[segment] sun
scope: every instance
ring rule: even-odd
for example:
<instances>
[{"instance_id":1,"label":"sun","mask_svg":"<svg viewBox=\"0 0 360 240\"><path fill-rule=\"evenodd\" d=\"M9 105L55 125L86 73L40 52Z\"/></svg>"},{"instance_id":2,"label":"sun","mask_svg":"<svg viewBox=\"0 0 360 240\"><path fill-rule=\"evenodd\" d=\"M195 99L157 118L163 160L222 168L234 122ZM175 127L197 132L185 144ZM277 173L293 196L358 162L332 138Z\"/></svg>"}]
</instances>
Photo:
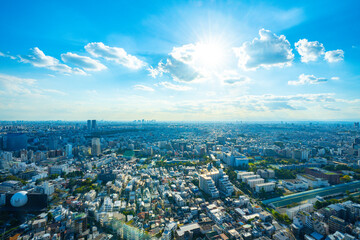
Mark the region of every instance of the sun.
<instances>
[{"instance_id":1,"label":"sun","mask_svg":"<svg viewBox=\"0 0 360 240\"><path fill-rule=\"evenodd\" d=\"M205 68L215 68L219 67L223 65L225 60L225 50L222 44L221 44L217 42L213 42L209 41L211 42L200 42L196 44L196 46L194 54L194 61L198 67Z\"/></svg>"}]
</instances>

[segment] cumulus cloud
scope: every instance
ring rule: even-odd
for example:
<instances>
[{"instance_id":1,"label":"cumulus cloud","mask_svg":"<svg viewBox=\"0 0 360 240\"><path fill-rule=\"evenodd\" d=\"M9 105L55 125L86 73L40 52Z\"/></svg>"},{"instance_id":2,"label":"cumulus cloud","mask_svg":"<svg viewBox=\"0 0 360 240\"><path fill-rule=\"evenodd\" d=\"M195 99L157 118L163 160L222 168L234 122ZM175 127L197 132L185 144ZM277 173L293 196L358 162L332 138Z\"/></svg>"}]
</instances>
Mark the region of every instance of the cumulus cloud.
<instances>
[{"instance_id":1,"label":"cumulus cloud","mask_svg":"<svg viewBox=\"0 0 360 240\"><path fill-rule=\"evenodd\" d=\"M75 74L86 75L86 73L82 70L78 68L72 68L65 64L59 63L61 62L57 59L53 57L45 55L44 52L39 49L40 48L34 47L36 48L31 49L32 53L31 55L21 56L20 57L20 61L27 63L29 63L36 67L45 68L67 74Z\"/></svg>"},{"instance_id":2,"label":"cumulus cloud","mask_svg":"<svg viewBox=\"0 0 360 240\"><path fill-rule=\"evenodd\" d=\"M322 83L328 81L328 79L324 78L320 78L316 77L313 75L308 75L302 74L298 77L300 78L296 81L288 81L288 84L291 85L298 85L313 84L317 84Z\"/></svg>"},{"instance_id":3,"label":"cumulus cloud","mask_svg":"<svg viewBox=\"0 0 360 240\"><path fill-rule=\"evenodd\" d=\"M169 58L164 66L165 73L166 72L168 72L172 76L175 81L182 82L191 82L195 81L200 80L203 76L200 71L191 65L178 60L174 58Z\"/></svg>"},{"instance_id":4,"label":"cumulus cloud","mask_svg":"<svg viewBox=\"0 0 360 240\"><path fill-rule=\"evenodd\" d=\"M197 50L197 46L194 44L188 44L178 47L174 47L171 52L170 55L175 59L186 64L189 64L194 63L195 59L195 55Z\"/></svg>"},{"instance_id":5,"label":"cumulus cloud","mask_svg":"<svg viewBox=\"0 0 360 240\"><path fill-rule=\"evenodd\" d=\"M106 69L106 66L96 60L86 56L81 56L77 54L69 52L61 55L61 59L66 63L75 65L76 66L80 67L87 71L100 71Z\"/></svg>"},{"instance_id":6,"label":"cumulus cloud","mask_svg":"<svg viewBox=\"0 0 360 240\"><path fill-rule=\"evenodd\" d=\"M138 90L146 91L151 92L156 91L154 89L148 86L142 85L135 85L134 88Z\"/></svg>"},{"instance_id":7,"label":"cumulus cloud","mask_svg":"<svg viewBox=\"0 0 360 240\"><path fill-rule=\"evenodd\" d=\"M317 61L319 57L320 57L325 54L325 49L322 43L320 43L317 41L309 41L306 39L302 39L295 43L295 47L301 57L301 61L306 63L312 61Z\"/></svg>"},{"instance_id":8,"label":"cumulus cloud","mask_svg":"<svg viewBox=\"0 0 360 240\"><path fill-rule=\"evenodd\" d=\"M278 36L270 31L269 30L261 29L259 32L260 38L256 38L251 41L243 43L241 47L235 48L233 49L238 60L238 65L244 69L250 70L254 70L260 67L264 67L267 68L277 66L277 67L290 66L294 58L294 54L292 52L291 46L289 42L284 35Z\"/></svg>"},{"instance_id":9,"label":"cumulus cloud","mask_svg":"<svg viewBox=\"0 0 360 240\"><path fill-rule=\"evenodd\" d=\"M165 73L169 74L173 79L174 81L181 82L195 82L203 79L205 75L204 70L204 63L201 61L203 56L200 52L201 48L200 44L188 44L178 47L174 47L167 58L165 64L161 61L156 68L150 67L148 70L150 75L155 78L160 77ZM208 69L206 72L210 72Z\"/></svg>"},{"instance_id":10,"label":"cumulus cloud","mask_svg":"<svg viewBox=\"0 0 360 240\"><path fill-rule=\"evenodd\" d=\"M146 66L146 63L139 59L135 56L129 54L122 48L106 46L101 42L94 42L86 45L85 48L92 56L97 57L101 57L109 61L113 61L126 67L132 69L136 70Z\"/></svg>"},{"instance_id":11,"label":"cumulus cloud","mask_svg":"<svg viewBox=\"0 0 360 240\"><path fill-rule=\"evenodd\" d=\"M168 89L179 91L187 91L192 89L191 87L187 86L174 84L169 82L160 82L156 85L161 86Z\"/></svg>"},{"instance_id":12,"label":"cumulus cloud","mask_svg":"<svg viewBox=\"0 0 360 240\"><path fill-rule=\"evenodd\" d=\"M344 51L340 49L337 50L329 51L328 50L325 54L325 60L329 62L330 63L338 62L343 60L344 58Z\"/></svg>"}]
</instances>

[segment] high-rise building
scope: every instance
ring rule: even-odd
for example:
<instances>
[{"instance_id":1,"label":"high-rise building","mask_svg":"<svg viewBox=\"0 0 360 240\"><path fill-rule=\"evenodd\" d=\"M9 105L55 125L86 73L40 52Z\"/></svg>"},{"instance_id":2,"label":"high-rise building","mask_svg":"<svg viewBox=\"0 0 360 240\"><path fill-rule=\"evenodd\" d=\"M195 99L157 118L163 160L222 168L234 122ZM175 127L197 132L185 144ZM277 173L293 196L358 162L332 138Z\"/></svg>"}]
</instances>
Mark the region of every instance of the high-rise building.
<instances>
[{"instance_id":1,"label":"high-rise building","mask_svg":"<svg viewBox=\"0 0 360 240\"><path fill-rule=\"evenodd\" d=\"M67 158L68 157L72 157L72 145L71 144L67 144L65 148L67 148L65 150Z\"/></svg>"},{"instance_id":2,"label":"high-rise building","mask_svg":"<svg viewBox=\"0 0 360 240\"><path fill-rule=\"evenodd\" d=\"M91 130L91 120L87 120L87 130Z\"/></svg>"},{"instance_id":3,"label":"high-rise building","mask_svg":"<svg viewBox=\"0 0 360 240\"><path fill-rule=\"evenodd\" d=\"M96 156L100 155L101 151L100 139L98 138L93 138L92 141L92 146L91 153L92 155Z\"/></svg>"},{"instance_id":4,"label":"high-rise building","mask_svg":"<svg viewBox=\"0 0 360 240\"><path fill-rule=\"evenodd\" d=\"M98 127L97 126L96 120L92 120L92 125L91 126L92 130L94 130Z\"/></svg>"}]
</instances>

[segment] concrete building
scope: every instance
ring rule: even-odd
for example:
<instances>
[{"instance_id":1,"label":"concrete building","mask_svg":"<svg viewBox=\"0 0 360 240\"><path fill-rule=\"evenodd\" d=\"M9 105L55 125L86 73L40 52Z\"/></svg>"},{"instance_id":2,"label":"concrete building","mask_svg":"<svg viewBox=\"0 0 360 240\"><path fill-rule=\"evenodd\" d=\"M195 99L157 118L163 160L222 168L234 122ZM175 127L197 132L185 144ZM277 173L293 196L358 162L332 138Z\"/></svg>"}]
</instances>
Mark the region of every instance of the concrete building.
<instances>
[{"instance_id":1,"label":"concrete building","mask_svg":"<svg viewBox=\"0 0 360 240\"><path fill-rule=\"evenodd\" d=\"M275 178L275 174L274 170L270 169L259 169L257 172L257 174L261 176L261 177L266 179L268 178L272 179L270 178Z\"/></svg>"},{"instance_id":2,"label":"concrete building","mask_svg":"<svg viewBox=\"0 0 360 240\"><path fill-rule=\"evenodd\" d=\"M238 180L242 180L243 178L243 177L247 176L254 175L254 172L238 172L237 174L237 178Z\"/></svg>"},{"instance_id":3,"label":"concrete building","mask_svg":"<svg viewBox=\"0 0 360 240\"><path fill-rule=\"evenodd\" d=\"M219 197L219 192L216 187L215 184L215 183L212 178L206 175L200 175L199 178L199 183L200 189L204 191L205 193L209 194L212 198L216 198Z\"/></svg>"},{"instance_id":4,"label":"concrete building","mask_svg":"<svg viewBox=\"0 0 360 240\"><path fill-rule=\"evenodd\" d=\"M336 172L331 172L323 169L317 168L306 168L305 171L305 173L313 176L318 178L322 178L328 180L329 183L332 184L339 184L340 182L340 174L334 173Z\"/></svg>"},{"instance_id":5,"label":"concrete building","mask_svg":"<svg viewBox=\"0 0 360 240\"><path fill-rule=\"evenodd\" d=\"M99 156L101 154L101 150L100 139L98 138L94 138L93 137L92 142L91 154L95 156Z\"/></svg>"},{"instance_id":6,"label":"concrete building","mask_svg":"<svg viewBox=\"0 0 360 240\"><path fill-rule=\"evenodd\" d=\"M313 211L313 205L310 203L305 203L307 204L303 204L292 208L287 209L286 212L286 213L290 219L293 219L296 214L300 211L311 212Z\"/></svg>"},{"instance_id":7,"label":"concrete building","mask_svg":"<svg viewBox=\"0 0 360 240\"><path fill-rule=\"evenodd\" d=\"M234 191L234 190L233 186L229 180L228 176L224 173L222 169L217 170L219 169L213 168L211 164L209 164L207 169L203 174L199 175L199 185L200 189L214 198L215 198L219 197L219 189L223 195L224 193L225 195L226 196L231 196Z\"/></svg>"},{"instance_id":8,"label":"concrete building","mask_svg":"<svg viewBox=\"0 0 360 240\"><path fill-rule=\"evenodd\" d=\"M296 178L306 182L307 183L309 187L316 188L331 186L330 185L328 181L328 180L312 176L313 175L305 174L298 174Z\"/></svg>"},{"instance_id":9,"label":"concrete building","mask_svg":"<svg viewBox=\"0 0 360 240\"><path fill-rule=\"evenodd\" d=\"M234 191L234 187L231 183L228 176L226 175L223 176L223 177L219 179L219 188L221 192L222 193L226 196L230 196L232 195Z\"/></svg>"},{"instance_id":10,"label":"concrete building","mask_svg":"<svg viewBox=\"0 0 360 240\"><path fill-rule=\"evenodd\" d=\"M64 173L66 174L68 171L68 166L64 164L62 165L57 165L49 167L49 175L55 174L62 175L60 174Z\"/></svg>"},{"instance_id":11,"label":"concrete building","mask_svg":"<svg viewBox=\"0 0 360 240\"><path fill-rule=\"evenodd\" d=\"M260 177L260 175L247 175L249 176L244 176L242 179L243 182L248 183L249 180L255 179L259 179Z\"/></svg>"},{"instance_id":12,"label":"concrete building","mask_svg":"<svg viewBox=\"0 0 360 240\"><path fill-rule=\"evenodd\" d=\"M251 188L255 188L256 185L264 183L264 179L260 178L255 178L257 179L252 179L247 181L247 182L250 187Z\"/></svg>"},{"instance_id":13,"label":"concrete building","mask_svg":"<svg viewBox=\"0 0 360 240\"><path fill-rule=\"evenodd\" d=\"M65 147L65 153L68 158L72 157L73 156L72 151L72 145L71 144L67 144Z\"/></svg>"},{"instance_id":14,"label":"concrete building","mask_svg":"<svg viewBox=\"0 0 360 240\"><path fill-rule=\"evenodd\" d=\"M276 184L272 182L268 182L270 183L264 183L255 185L255 190L258 194L259 193L263 190L266 192L270 192L274 191Z\"/></svg>"},{"instance_id":15,"label":"concrete building","mask_svg":"<svg viewBox=\"0 0 360 240\"><path fill-rule=\"evenodd\" d=\"M307 190L309 186L307 182L302 180L283 180L282 183L283 186L291 191L302 191Z\"/></svg>"},{"instance_id":16,"label":"concrete building","mask_svg":"<svg viewBox=\"0 0 360 240\"><path fill-rule=\"evenodd\" d=\"M332 215L333 216L330 216L328 221L329 229L330 233L335 233L337 231L343 231L346 225L346 224L345 220L342 219Z\"/></svg>"},{"instance_id":17,"label":"concrete building","mask_svg":"<svg viewBox=\"0 0 360 240\"><path fill-rule=\"evenodd\" d=\"M197 223L192 223L190 224L184 225L179 228L179 230L176 230L176 239L181 239L179 240L186 239L191 239L198 234L200 234L201 230L200 225Z\"/></svg>"}]
</instances>

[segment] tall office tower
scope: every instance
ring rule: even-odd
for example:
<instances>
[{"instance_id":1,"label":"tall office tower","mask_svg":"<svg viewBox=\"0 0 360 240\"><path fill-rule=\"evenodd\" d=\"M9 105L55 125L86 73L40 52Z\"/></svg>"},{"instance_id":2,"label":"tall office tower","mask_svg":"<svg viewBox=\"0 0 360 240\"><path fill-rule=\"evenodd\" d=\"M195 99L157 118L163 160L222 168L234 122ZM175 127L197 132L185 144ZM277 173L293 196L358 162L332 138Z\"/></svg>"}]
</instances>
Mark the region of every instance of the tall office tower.
<instances>
[{"instance_id":1,"label":"tall office tower","mask_svg":"<svg viewBox=\"0 0 360 240\"><path fill-rule=\"evenodd\" d=\"M66 156L68 157L72 157L72 145L71 144L67 144L65 148Z\"/></svg>"},{"instance_id":2,"label":"tall office tower","mask_svg":"<svg viewBox=\"0 0 360 240\"><path fill-rule=\"evenodd\" d=\"M87 120L87 130L90 130L91 128L91 120Z\"/></svg>"},{"instance_id":3,"label":"tall office tower","mask_svg":"<svg viewBox=\"0 0 360 240\"><path fill-rule=\"evenodd\" d=\"M5 149L9 151L16 151L24 149L28 148L27 147L27 135L24 133L8 133L5 138L6 138L6 145Z\"/></svg>"},{"instance_id":4,"label":"tall office tower","mask_svg":"<svg viewBox=\"0 0 360 240\"><path fill-rule=\"evenodd\" d=\"M95 156L99 156L101 152L100 139L98 138L93 138L92 141L92 145L91 154Z\"/></svg>"},{"instance_id":5,"label":"tall office tower","mask_svg":"<svg viewBox=\"0 0 360 240\"><path fill-rule=\"evenodd\" d=\"M94 131L97 127L96 122L96 120L92 120L92 128Z\"/></svg>"}]
</instances>

